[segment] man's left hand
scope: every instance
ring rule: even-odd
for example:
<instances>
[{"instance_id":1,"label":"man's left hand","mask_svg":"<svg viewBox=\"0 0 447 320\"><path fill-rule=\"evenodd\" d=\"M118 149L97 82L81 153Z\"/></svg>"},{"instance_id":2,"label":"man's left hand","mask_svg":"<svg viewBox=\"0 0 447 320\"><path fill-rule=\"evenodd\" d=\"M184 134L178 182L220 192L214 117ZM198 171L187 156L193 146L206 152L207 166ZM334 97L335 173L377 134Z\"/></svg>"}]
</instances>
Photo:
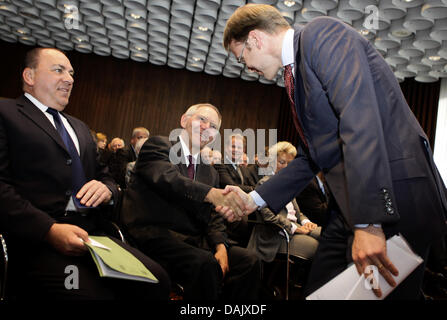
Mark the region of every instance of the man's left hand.
<instances>
[{"instance_id":1,"label":"man's left hand","mask_svg":"<svg viewBox=\"0 0 447 320\"><path fill-rule=\"evenodd\" d=\"M99 181L95 180L91 180L82 187L79 191L76 196L80 201L81 204L90 207L96 207L102 203L106 203L110 201L112 196L112 192L110 190L106 185Z\"/></svg>"},{"instance_id":2,"label":"man's left hand","mask_svg":"<svg viewBox=\"0 0 447 320\"><path fill-rule=\"evenodd\" d=\"M391 275L398 276L398 270L388 258L386 248L386 241L385 236L381 227L375 227L371 225L365 228L356 228L354 232L354 238L352 246L352 257L357 269L358 273L367 276L366 271L368 266L375 265L378 269L380 273L384 278L393 288L397 284ZM376 289L373 289L374 293L377 297L381 297L382 293L380 287Z\"/></svg>"}]
</instances>

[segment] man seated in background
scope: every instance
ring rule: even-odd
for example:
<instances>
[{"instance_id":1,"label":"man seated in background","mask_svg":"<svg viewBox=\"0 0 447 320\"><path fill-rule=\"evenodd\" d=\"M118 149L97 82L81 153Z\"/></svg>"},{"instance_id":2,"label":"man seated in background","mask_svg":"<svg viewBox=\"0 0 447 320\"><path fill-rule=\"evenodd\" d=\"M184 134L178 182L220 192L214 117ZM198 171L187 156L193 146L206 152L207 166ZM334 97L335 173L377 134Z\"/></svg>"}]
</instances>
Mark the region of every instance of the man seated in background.
<instances>
[{"instance_id":1,"label":"man seated in background","mask_svg":"<svg viewBox=\"0 0 447 320\"><path fill-rule=\"evenodd\" d=\"M126 177L125 175L126 182L126 186L128 186L131 182L132 179L135 172L135 168L136 160L128 163L127 162L126 171ZM138 155L143 145L146 141L149 138L143 138L139 140L138 140L135 146L135 150L137 158L138 160Z\"/></svg>"},{"instance_id":2,"label":"man seated in background","mask_svg":"<svg viewBox=\"0 0 447 320\"><path fill-rule=\"evenodd\" d=\"M9 288L14 297L32 299L102 299L131 298L168 299L170 282L167 274L158 264L134 248L115 240L120 245L135 255L159 280L158 284L102 278L84 242L88 242L90 234L104 234L100 222L111 201L118 198L119 192L106 167L97 162L96 145L88 128L85 123L63 112L68 103L73 85L73 69L68 58L59 49L37 48L27 52L22 78L24 95L15 100L7 99L0 101L0 232L6 235L10 259ZM77 270L78 288L66 287L68 265Z\"/></svg>"},{"instance_id":3,"label":"man seated in background","mask_svg":"<svg viewBox=\"0 0 447 320\"><path fill-rule=\"evenodd\" d=\"M136 160L138 155L137 147L136 146L139 140L144 139L148 139L150 135L150 133L148 129L144 127L137 127L133 129L130 144L124 148L123 147L123 152L124 152L128 162L131 162Z\"/></svg>"},{"instance_id":4,"label":"man seated in background","mask_svg":"<svg viewBox=\"0 0 447 320\"><path fill-rule=\"evenodd\" d=\"M214 166L219 173L220 187L224 188L228 185L233 185L239 187L246 192L254 191L257 181L257 177L254 176L253 172L243 165L243 160L245 145L245 140L243 135L239 134L233 134L226 139L224 150L224 160L222 164L217 164ZM227 222L228 226L228 236L242 246L246 247L252 230L252 225L248 223L248 217L244 216L240 221L231 222Z\"/></svg>"},{"instance_id":5,"label":"man seated in background","mask_svg":"<svg viewBox=\"0 0 447 320\"><path fill-rule=\"evenodd\" d=\"M221 123L221 116L217 108L210 104L199 104L191 106L182 116L180 122L183 129L177 140L172 142L166 137L151 137L145 142L138 156L134 178L124 196L121 216L124 225L141 250L157 259L168 272L173 279L183 287L185 300L217 300L221 297L228 300L255 300L258 296L260 273L260 267L258 259L246 249L228 244L223 218L215 212L213 205L223 205L233 208L237 207L238 198L232 193L224 197L221 190L216 188L219 184L218 174L213 167L203 162L200 153L201 149L215 139Z\"/></svg>"}]
</instances>

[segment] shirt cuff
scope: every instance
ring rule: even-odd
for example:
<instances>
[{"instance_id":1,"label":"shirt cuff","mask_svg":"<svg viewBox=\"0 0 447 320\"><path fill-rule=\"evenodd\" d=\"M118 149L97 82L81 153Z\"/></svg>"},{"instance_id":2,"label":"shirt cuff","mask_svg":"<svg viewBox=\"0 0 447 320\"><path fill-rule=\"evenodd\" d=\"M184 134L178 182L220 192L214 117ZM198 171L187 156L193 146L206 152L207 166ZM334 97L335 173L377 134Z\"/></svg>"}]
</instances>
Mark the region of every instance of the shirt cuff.
<instances>
[{"instance_id":1,"label":"shirt cuff","mask_svg":"<svg viewBox=\"0 0 447 320\"><path fill-rule=\"evenodd\" d=\"M381 224L355 224L354 226L355 228L359 228L363 229L368 227L369 225L373 225L375 227L380 228L381 226Z\"/></svg>"},{"instance_id":2,"label":"shirt cuff","mask_svg":"<svg viewBox=\"0 0 447 320\"><path fill-rule=\"evenodd\" d=\"M307 223L312 222L308 219L304 219L301 221L301 225L303 226Z\"/></svg>"},{"instance_id":3,"label":"shirt cuff","mask_svg":"<svg viewBox=\"0 0 447 320\"><path fill-rule=\"evenodd\" d=\"M249 193L249 196L251 196L255 203L258 207L258 209L266 208L267 204L255 190L254 192L254 190Z\"/></svg>"}]
</instances>

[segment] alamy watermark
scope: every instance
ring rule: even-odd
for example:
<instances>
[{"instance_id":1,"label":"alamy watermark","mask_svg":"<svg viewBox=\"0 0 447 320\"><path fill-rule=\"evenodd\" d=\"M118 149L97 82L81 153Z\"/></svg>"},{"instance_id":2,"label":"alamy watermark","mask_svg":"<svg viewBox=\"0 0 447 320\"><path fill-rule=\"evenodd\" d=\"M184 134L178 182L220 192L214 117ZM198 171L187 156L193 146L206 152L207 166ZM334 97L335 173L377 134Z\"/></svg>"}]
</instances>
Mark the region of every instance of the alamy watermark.
<instances>
[{"instance_id":1,"label":"alamy watermark","mask_svg":"<svg viewBox=\"0 0 447 320\"><path fill-rule=\"evenodd\" d=\"M186 162L181 152L183 144L177 139L180 135L185 143L189 145L191 154L196 154L207 148L221 153L222 159L220 163L227 164L231 164L235 159L231 159L231 155L228 155L228 144L231 144L231 137L236 136L243 137L244 143L243 149L246 156L246 160L245 164L257 164L259 168L258 173L261 175L267 175L276 170L276 154L268 156L265 150L277 143L277 129L254 129L248 128L243 131L240 129L223 129L223 144L221 134L215 129L210 128L204 130L200 130L200 121L192 121L191 133L189 135L185 129L180 128L172 130L169 135L169 140L174 142L177 141L170 149L169 158L171 163L175 165ZM201 158L197 160L206 162L206 156ZM236 164L240 164L241 158L235 160Z\"/></svg>"},{"instance_id":2,"label":"alamy watermark","mask_svg":"<svg viewBox=\"0 0 447 320\"><path fill-rule=\"evenodd\" d=\"M77 266L75 265L69 265L65 267L64 273L69 275L65 278L64 285L67 290L79 289L79 270Z\"/></svg>"}]
</instances>

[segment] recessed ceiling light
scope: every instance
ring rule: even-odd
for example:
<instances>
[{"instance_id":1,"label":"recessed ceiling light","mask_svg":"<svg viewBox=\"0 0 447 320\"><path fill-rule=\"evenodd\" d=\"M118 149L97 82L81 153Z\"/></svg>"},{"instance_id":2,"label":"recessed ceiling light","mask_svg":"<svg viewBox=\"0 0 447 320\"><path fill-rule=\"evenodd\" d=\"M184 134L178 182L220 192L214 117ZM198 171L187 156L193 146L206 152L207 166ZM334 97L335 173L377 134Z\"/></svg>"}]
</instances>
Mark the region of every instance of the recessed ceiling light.
<instances>
[{"instance_id":1,"label":"recessed ceiling light","mask_svg":"<svg viewBox=\"0 0 447 320\"><path fill-rule=\"evenodd\" d=\"M286 0L285 2L284 0L284 5L288 6L286 7L291 7L295 5L296 2L294 1L290 1Z\"/></svg>"},{"instance_id":2,"label":"recessed ceiling light","mask_svg":"<svg viewBox=\"0 0 447 320\"><path fill-rule=\"evenodd\" d=\"M201 59L197 57L192 57L193 60L197 62L201 61Z\"/></svg>"},{"instance_id":3,"label":"recessed ceiling light","mask_svg":"<svg viewBox=\"0 0 447 320\"><path fill-rule=\"evenodd\" d=\"M429 56L428 59L432 61L438 61L442 58L440 56L436 55L432 56Z\"/></svg>"},{"instance_id":4,"label":"recessed ceiling light","mask_svg":"<svg viewBox=\"0 0 447 320\"><path fill-rule=\"evenodd\" d=\"M133 19L137 20L141 18L141 16L133 13L130 14L130 15Z\"/></svg>"},{"instance_id":5,"label":"recessed ceiling light","mask_svg":"<svg viewBox=\"0 0 447 320\"><path fill-rule=\"evenodd\" d=\"M198 29L199 30L204 32L208 31L208 28L203 26L199 26Z\"/></svg>"}]
</instances>

